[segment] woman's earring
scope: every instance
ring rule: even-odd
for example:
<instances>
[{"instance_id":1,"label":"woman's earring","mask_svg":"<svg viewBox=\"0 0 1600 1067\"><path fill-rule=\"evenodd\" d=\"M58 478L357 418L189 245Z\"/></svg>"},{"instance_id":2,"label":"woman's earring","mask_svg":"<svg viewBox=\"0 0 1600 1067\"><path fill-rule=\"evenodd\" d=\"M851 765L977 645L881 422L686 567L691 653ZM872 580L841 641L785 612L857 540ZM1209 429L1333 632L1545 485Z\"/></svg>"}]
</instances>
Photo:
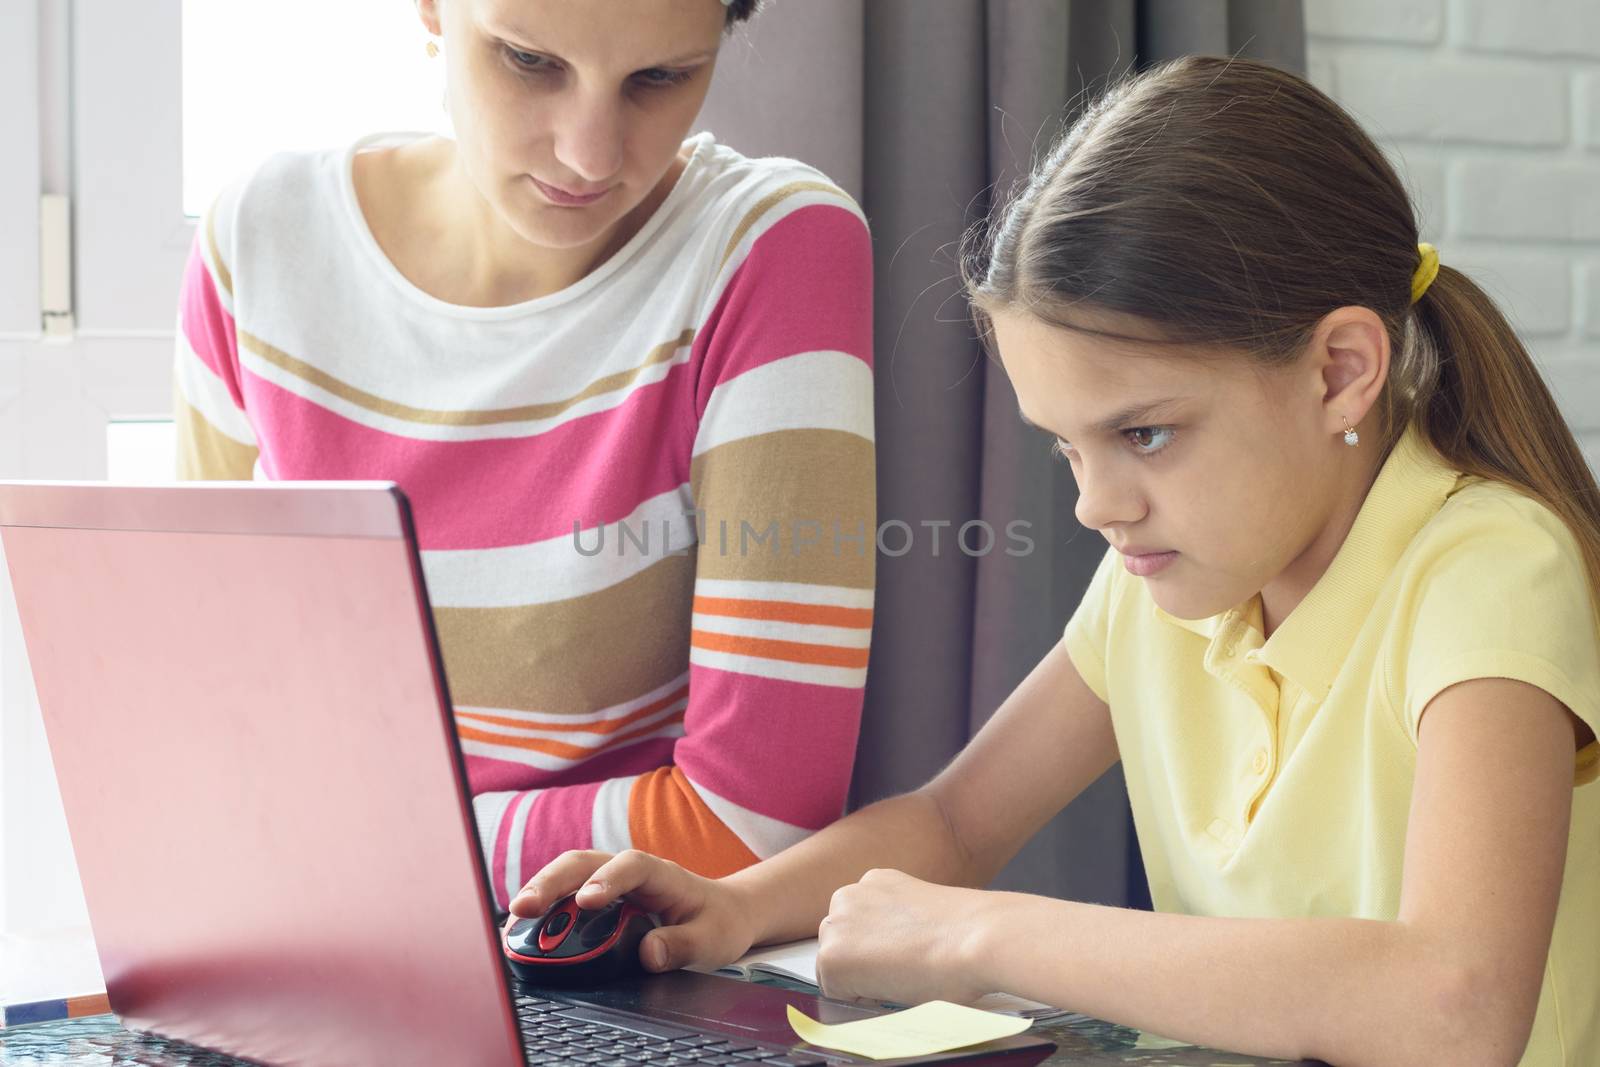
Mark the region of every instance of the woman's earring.
<instances>
[{"instance_id":1,"label":"woman's earring","mask_svg":"<svg viewBox=\"0 0 1600 1067\"><path fill-rule=\"evenodd\" d=\"M430 59L435 58L439 55L439 47L436 41L430 40L426 43L425 50L427 55Z\"/></svg>"},{"instance_id":2,"label":"woman's earring","mask_svg":"<svg viewBox=\"0 0 1600 1067\"><path fill-rule=\"evenodd\" d=\"M1344 442L1347 446L1354 447L1359 444L1359 435L1356 430L1351 427L1347 419L1344 419L1345 427L1343 436Z\"/></svg>"}]
</instances>

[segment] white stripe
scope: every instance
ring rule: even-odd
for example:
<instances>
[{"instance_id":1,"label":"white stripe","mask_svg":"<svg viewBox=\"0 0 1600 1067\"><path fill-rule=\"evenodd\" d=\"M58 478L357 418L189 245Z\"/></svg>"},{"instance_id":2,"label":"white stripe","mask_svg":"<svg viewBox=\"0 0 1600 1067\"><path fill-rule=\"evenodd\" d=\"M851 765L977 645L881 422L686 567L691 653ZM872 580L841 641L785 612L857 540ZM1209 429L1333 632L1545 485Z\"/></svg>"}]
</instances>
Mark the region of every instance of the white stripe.
<instances>
[{"instance_id":1,"label":"white stripe","mask_svg":"<svg viewBox=\"0 0 1600 1067\"><path fill-rule=\"evenodd\" d=\"M783 430L819 429L845 431L872 441L874 437L874 393L871 370L861 358L835 351L821 351L792 355L752 369L718 385L712 393L693 448L696 457L720 445L751 436Z\"/></svg>"},{"instance_id":2,"label":"white stripe","mask_svg":"<svg viewBox=\"0 0 1600 1067\"><path fill-rule=\"evenodd\" d=\"M864 687L867 669L846 668L795 663L720 652L691 647L690 660L693 664L725 671L800 683L849 688Z\"/></svg>"},{"instance_id":3,"label":"white stripe","mask_svg":"<svg viewBox=\"0 0 1600 1067\"><path fill-rule=\"evenodd\" d=\"M507 726L496 723L486 723L458 709L457 715L461 725L468 726L483 732L495 733L503 738L535 738L555 741L585 747L598 747L615 735L604 731L576 731ZM684 710L689 702L685 697L623 729L623 733L630 733L634 730L644 730L655 724Z\"/></svg>"},{"instance_id":4,"label":"white stripe","mask_svg":"<svg viewBox=\"0 0 1600 1067\"><path fill-rule=\"evenodd\" d=\"M687 684L689 674L685 671L671 681L629 701L592 712L571 715L554 713L461 705L456 706L456 712L496 716L516 719L530 727L555 724L591 724L608 722L625 717L650 704L665 698Z\"/></svg>"},{"instance_id":5,"label":"white stripe","mask_svg":"<svg viewBox=\"0 0 1600 1067\"><path fill-rule=\"evenodd\" d=\"M750 600L783 601L800 604L872 609L874 601L874 590L805 583L706 579L696 580L695 596Z\"/></svg>"},{"instance_id":6,"label":"white stripe","mask_svg":"<svg viewBox=\"0 0 1600 1067\"><path fill-rule=\"evenodd\" d=\"M516 746L503 745L462 738L461 745L462 754L498 760L550 771L564 770L582 763L598 753L593 753L577 758L557 757L541 752ZM623 744L607 749L607 753L622 751L649 740L684 736L684 728L681 720Z\"/></svg>"},{"instance_id":7,"label":"white stripe","mask_svg":"<svg viewBox=\"0 0 1600 1067\"><path fill-rule=\"evenodd\" d=\"M499 791L474 795L472 802L482 855L490 871L492 871L493 849L498 836L500 822L512 798L517 795L515 791Z\"/></svg>"},{"instance_id":8,"label":"white stripe","mask_svg":"<svg viewBox=\"0 0 1600 1067\"><path fill-rule=\"evenodd\" d=\"M175 377L179 392L187 403L220 433L240 444L253 447L257 444L254 432L243 411L236 406L225 384L194 350L180 324L176 334L178 357L175 362Z\"/></svg>"},{"instance_id":9,"label":"white stripe","mask_svg":"<svg viewBox=\"0 0 1600 1067\"><path fill-rule=\"evenodd\" d=\"M689 779L691 785L714 815L760 858L767 858L797 843L810 835L811 831L746 809L711 792L700 784Z\"/></svg>"},{"instance_id":10,"label":"white stripe","mask_svg":"<svg viewBox=\"0 0 1600 1067\"><path fill-rule=\"evenodd\" d=\"M493 608L551 603L600 592L640 573L674 553L694 545L696 532L688 483L643 501L625 518L612 523L527 544L485 549L425 551L420 554L433 607Z\"/></svg>"},{"instance_id":11,"label":"white stripe","mask_svg":"<svg viewBox=\"0 0 1600 1067\"><path fill-rule=\"evenodd\" d=\"M529 813L537 799L539 791L529 791L526 799L519 807L514 815L507 842L507 850L505 864L505 874L508 899L515 896L524 883L521 867L523 844Z\"/></svg>"},{"instance_id":12,"label":"white stripe","mask_svg":"<svg viewBox=\"0 0 1600 1067\"><path fill-rule=\"evenodd\" d=\"M693 613L691 624L693 628L708 632L775 640L800 642L846 648L864 649L870 646L870 629L852 628L739 618Z\"/></svg>"},{"instance_id":13,"label":"white stripe","mask_svg":"<svg viewBox=\"0 0 1600 1067\"><path fill-rule=\"evenodd\" d=\"M387 415L348 401L267 360L241 344L240 363L251 372L285 390L362 425L391 434L422 440L457 441L528 437L547 432L586 416L620 407L636 391L662 381L676 364L687 363L692 355L692 345L679 346L671 359L643 368L628 383L619 388L587 398L548 418L479 425L456 425L419 422ZM426 409L431 405L408 398L383 394L377 389L363 390L381 396L384 400ZM495 407L519 406L504 397L496 397ZM311 364L303 355L293 352L294 357ZM438 384L438 378L429 378L428 384Z\"/></svg>"},{"instance_id":14,"label":"white stripe","mask_svg":"<svg viewBox=\"0 0 1600 1067\"><path fill-rule=\"evenodd\" d=\"M594 800L591 836L593 849L605 852L618 853L633 847L629 828L628 805L632 787L638 776L606 780L601 786Z\"/></svg>"}]
</instances>

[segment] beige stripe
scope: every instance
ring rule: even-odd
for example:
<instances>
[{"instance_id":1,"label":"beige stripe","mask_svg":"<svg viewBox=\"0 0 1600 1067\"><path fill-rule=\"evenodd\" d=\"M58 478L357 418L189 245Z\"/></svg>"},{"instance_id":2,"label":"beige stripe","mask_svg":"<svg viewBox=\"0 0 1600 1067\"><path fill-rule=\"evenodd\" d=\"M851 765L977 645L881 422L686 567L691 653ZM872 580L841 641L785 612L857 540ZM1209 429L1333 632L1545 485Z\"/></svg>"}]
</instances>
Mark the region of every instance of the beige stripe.
<instances>
[{"instance_id":1,"label":"beige stripe","mask_svg":"<svg viewBox=\"0 0 1600 1067\"><path fill-rule=\"evenodd\" d=\"M259 449L238 442L217 430L178 393L173 397L177 439L177 477L182 480L251 480Z\"/></svg>"},{"instance_id":2,"label":"beige stripe","mask_svg":"<svg viewBox=\"0 0 1600 1067\"><path fill-rule=\"evenodd\" d=\"M551 418L590 398L623 388L652 366L669 361L679 349L692 344L695 331L686 328L677 338L655 347L641 365L597 379L575 395L564 400L501 409L446 411L417 408L387 400L353 386L241 330L238 335L240 345L285 371L356 406L398 420L437 425L480 426Z\"/></svg>"},{"instance_id":3,"label":"beige stripe","mask_svg":"<svg viewBox=\"0 0 1600 1067\"><path fill-rule=\"evenodd\" d=\"M875 456L873 443L853 433L821 429L780 431L741 439L708 450L692 462L691 477L696 506L704 513L698 575L702 578L804 583L869 589L873 586L875 545ZM843 535L864 534L861 542L834 540L835 522ZM777 523L777 535L760 544L754 538ZM796 547L798 539L815 538L815 542ZM723 521L726 520L727 546L723 548Z\"/></svg>"},{"instance_id":4,"label":"beige stripe","mask_svg":"<svg viewBox=\"0 0 1600 1067\"><path fill-rule=\"evenodd\" d=\"M206 236L212 262L213 272L216 281L228 295L231 301L233 294L231 275L221 256L216 243L214 223L214 212L208 212L206 218Z\"/></svg>"},{"instance_id":5,"label":"beige stripe","mask_svg":"<svg viewBox=\"0 0 1600 1067\"><path fill-rule=\"evenodd\" d=\"M758 202L740 222L727 246L719 266L719 272L727 263L734 251L758 220L780 202L795 194L812 191L834 194L850 202L848 194L831 183L811 181L798 181L781 187Z\"/></svg>"},{"instance_id":6,"label":"beige stripe","mask_svg":"<svg viewBox=\"0 0 1600 1067\"><path fill-rule=\"evenodd\" d=\"M452 700L465 707L514 709L558 714L591 712L631 701L678 678L688 667L694 557L689 554L665 557L642 572L601 592L548 604L501 608L440 608L434 614Z\"/></svg>"}]
</instances>

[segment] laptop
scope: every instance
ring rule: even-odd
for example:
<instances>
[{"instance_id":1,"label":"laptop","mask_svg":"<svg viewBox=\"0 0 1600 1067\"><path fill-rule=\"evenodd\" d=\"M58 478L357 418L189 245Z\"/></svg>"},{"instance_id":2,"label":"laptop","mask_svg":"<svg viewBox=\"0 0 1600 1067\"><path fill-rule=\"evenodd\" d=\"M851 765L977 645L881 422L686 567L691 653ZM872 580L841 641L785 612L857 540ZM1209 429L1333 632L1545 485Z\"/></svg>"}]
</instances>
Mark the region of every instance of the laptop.
<instances>
[{"instance_id":1,"label":"laptop","mask_svg":"<svg viewBox=\"0 0 1600 1067\"><path fill-rule=\"evenodd\" d=\"M819 1067L867 1061L801 1044L786 1023L788 1003L827 1023L872 1015L861 1006L719 976L680 971L589 989L531 989L514 982L503 956L408 505L393 483L201 483L148 487L84 483L0 482L0 533L111 1007L126 1027L267 1064L617 1064ZM1053 1044L1027 1033L916 1062L999 1062L1027 1067L1051 1053Z\"/></svg>"}]
</instances>

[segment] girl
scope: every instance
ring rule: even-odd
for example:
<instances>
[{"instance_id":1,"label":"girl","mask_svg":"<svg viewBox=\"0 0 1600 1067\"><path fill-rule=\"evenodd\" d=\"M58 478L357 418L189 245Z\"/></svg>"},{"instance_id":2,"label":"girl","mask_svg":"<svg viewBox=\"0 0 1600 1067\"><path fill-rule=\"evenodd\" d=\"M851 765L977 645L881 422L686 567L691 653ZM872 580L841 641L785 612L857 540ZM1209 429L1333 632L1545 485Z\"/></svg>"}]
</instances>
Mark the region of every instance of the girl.
<instances>
[{"instance_id":1,"label":"girl","mask_svg":"<svg viewBox=\"0 0 1600 1067\"><path fill-rule=\"evenodd\" d=\"M755 944L818 935L824 991L908 1002L1008 991L1202 1045L1345 1064L1600 1063L1600 798L1594 730L1600 719L1600 643L1592 594L1600 575L1600 493L1525 350L1485 294L1423 244L1397 174L1346 114L1304 81L1257 63L1191 57L1125 82L1082 117L1000 218L968 276L973 304L1015 387L1024 417L1053 434L1079 485L1078 517L1112 546L1060 641L949 768L920 790L867 807L806 842L730 878L708 881L645 853L565 855L537 874L512 906L530 916L573 889L585 908L628 893L668 922L640 946L647 967L727 963ZM1037 828L1120 758L1157 912L1144 913L981 889Z\"/></svg>"},{"instance_id":2,"label":"girl","mask_svg":"<svg viewBox=\"0 0 1600 1067\"><path fill-rule=\"evenodd\" d=\"M757 0L609 0L601 22L589 0L417 0L421 20L442 47L455 138L373 136L344 151L277 155L219 198L203 220L185 284L177 358L182 473L191 478L393 479L410 497L483 846L501 907L537 867L568 849L645 847L708 875L726 874L790 844L842 814L860 716L873 594L873 560L862 549L834 548L816 529L854 534L874 527L870 247L860 209L822 174L789 159L747 159L703 133L687 136L706 95L724 33L753 14Z\"/></svg>"}]
</instances>

